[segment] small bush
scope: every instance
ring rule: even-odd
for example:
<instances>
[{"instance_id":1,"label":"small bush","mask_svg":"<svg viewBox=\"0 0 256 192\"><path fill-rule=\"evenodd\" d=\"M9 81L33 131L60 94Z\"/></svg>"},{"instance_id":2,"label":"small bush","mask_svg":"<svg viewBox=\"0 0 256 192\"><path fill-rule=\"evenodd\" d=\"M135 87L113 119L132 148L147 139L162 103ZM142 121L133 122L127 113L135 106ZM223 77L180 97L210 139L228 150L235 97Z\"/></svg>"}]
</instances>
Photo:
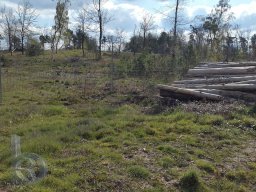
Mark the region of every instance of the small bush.
<instances>
[{"instance_id":1,"label":"small bush","mask_svg":"<svg viewBox=\"0 0 256 192\"><path fill-rule=\"evenodd\" d=\"M137 166L139 165L130 167L128 171L131 176L135 178L144 179L148 178L150 174L148 170L145 168L141 166Z\"/></svg>"},{"instance_id":2,"label":"small bush","mask_svg":"<svg viewBox=\"0 0 256 192\"><path fill-rule=\"evenodd\" d=\"M37 40L33 39L30 39L28 42L27 46L26 55L29 56L37 56L42 54L43 53L43 49L42 49L40 44Z\"/></svg>"},{"instance_id":3,"label":"small bush","mask_svg":"<svg viewBox=\"0 0 256 192\"><path fill-rule=\"evenodd\" d=\"M180 180L180 186L182 189L182 191L190 192L194 192L199 191L200 187L200 183L199 178L197 172L193 171L188 171L190 172L185 173L183 176Z\"/></svg>"},{"instance_id":4,"label":"small bush","mask_svg":"<svg viewBox=\"0 0 256 192\"><path fill-rule=\"evenodd\" d=\"M133 75L142 75L144 74L146 69L145 66L145 59L146 55L144 54L140 55L136 60L135 58L134 64L135 62L133 69L133 70L135 74Z\"/></svg>"}]
</instances>

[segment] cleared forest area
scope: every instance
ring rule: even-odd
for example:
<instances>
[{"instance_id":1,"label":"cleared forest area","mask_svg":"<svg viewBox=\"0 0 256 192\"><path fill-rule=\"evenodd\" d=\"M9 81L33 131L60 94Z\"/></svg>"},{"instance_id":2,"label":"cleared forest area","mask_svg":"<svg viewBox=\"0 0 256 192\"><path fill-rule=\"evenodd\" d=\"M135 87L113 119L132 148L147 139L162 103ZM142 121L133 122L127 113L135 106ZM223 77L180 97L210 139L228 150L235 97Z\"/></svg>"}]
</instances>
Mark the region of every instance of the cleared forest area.
<instances>
[{"instance_id":1,"label":"cleared forest area","mask_svg":"<svg viewBox=\"0 0 256 192\"><path fill-rule=\"evenodd\" d=\"M16 54L11 57L7 55L5 65L2 69L3 95L3 103L0 107L0 189L6 191L133 191L182 191L186 190L211 191L254 191L255 185L255 124L255 107L247 107L240 103L227 102L213 103L209 102L169 103L169 107L157 98L158 91L154 88L155 76L136 76L124 73L117 73L114 79L111 75L110 56L105 56L99 61L83 59L77 60L66 58L74 58L80 52L70 51L62 51L53 63L50 54L30 58ZM35 153L41 156L46 162L48 169L47 175L36 182L26 183L14 174L12 164L14 158L10 147L11 137L14 133L21 136L21 153ZM167 82L163 77L158 83ZM111 81L114 85L111 91Z\"/></svg>"},{"instance_id":2,"label":"cleared forest area","mask_svg":"<svg viewBox=\"0 0 256 192\"><path fill-rule=\"evenodd\" d=\"M209 1L196 0L192 1L179 0L169 1L157 0L141 1L101 0L76 1L68 0L35 1L23 0L0 0L0 192L137 192L168 192L172 191L191 192L243 192L256 191L256 141L256 36L255 29L237 25L236 21L250 23L249 15L254 17L256 2L243 2L224 0L217 0L215 4ZM196 15L204 11L204 15ZM235 14L240 17L235 20Z\"/></svg>"}]
</instances>

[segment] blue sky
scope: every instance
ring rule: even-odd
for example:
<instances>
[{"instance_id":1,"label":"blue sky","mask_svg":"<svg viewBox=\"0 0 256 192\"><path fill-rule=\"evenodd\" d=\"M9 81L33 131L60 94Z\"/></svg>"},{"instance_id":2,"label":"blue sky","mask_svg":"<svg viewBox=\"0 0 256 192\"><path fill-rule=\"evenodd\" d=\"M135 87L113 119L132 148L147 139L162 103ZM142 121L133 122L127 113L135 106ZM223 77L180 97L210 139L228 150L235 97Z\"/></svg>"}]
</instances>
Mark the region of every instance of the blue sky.
<instances>
[{"instance_id":1,"label":"blue sky","mask_svg":"<svg viewBox=\"0 0 256 192\"><path fill-rule=\"evenodd\" d=\"M154 32L158 32L162 30L167 30L168 32L171 28L171 23L166 21L165 16L159 12L160 10L164 11L171 10L167 8L171 6L171 5L174 0L107 0L104 6L113 16L114 20L107 25L105 29L107 33L111 33L116 29L122 29L126 31L128 35L132 33L135 25L138 26L141 21L144 14L149 13L153 14L156 25L158 29ZM256 0L229 0L232 6L232 10L231 10L236 18L235 22L240 25L242 29L249 29L256 32ZM38 31L42 33L53 25L53 21L55 10L56 0L29 0L38 11L39 15L37 25L39 27ZM218 0L185 0L186 2L183 11L183 15L185 15L188 21L193 19L195 15L205 15L210 12L213 7L218 3ZM76 16L77 10L81 8L86 2L91 0L71 0L72 4L70 12L70 27L75 29L74 19ZM18 3L21 0L0 0L0 7L4 6L16 8Z\"/></svg>"}]
</instances>

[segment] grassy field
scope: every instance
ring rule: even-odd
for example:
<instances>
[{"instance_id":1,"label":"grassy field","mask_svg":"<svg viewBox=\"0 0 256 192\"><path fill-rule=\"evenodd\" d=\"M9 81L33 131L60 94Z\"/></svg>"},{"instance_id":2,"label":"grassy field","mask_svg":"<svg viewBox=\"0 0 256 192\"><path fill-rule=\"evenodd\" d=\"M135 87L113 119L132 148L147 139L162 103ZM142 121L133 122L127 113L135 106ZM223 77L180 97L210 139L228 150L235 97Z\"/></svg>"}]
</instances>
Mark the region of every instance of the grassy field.
<instances>
[{"instance_id":1,"label":"grassy field","mask_svg":"<svg viewBox=\"0 0 256 192\"><path fill-rule=\"evenodd\" d=\"M113 80L115 88L111 91L109 71L110 58L106 55L101 62L85 59L73 62L70 58L78 56L79 52L71 51L58 53L55 62L51 62L47 54L37 57L27 57L17 54L12 57L5 55L6 61L3 71L4 100L0 108L0 191L36 192L114 191L143 191L147 192L168 191L256 191L256 155L255 151L256 107L247 107L238 103L190 103L169 107L162 106L155 96L157 92L152 88L157 82L157 78L141 78L126 76ZM48 167L48 175L42 179L28 184L20 182L16 177L12 166L13 156L10 145L13 133L21 136L21 149L23 153L36 153L44 159Z\"/></svg>"}]
</instances>

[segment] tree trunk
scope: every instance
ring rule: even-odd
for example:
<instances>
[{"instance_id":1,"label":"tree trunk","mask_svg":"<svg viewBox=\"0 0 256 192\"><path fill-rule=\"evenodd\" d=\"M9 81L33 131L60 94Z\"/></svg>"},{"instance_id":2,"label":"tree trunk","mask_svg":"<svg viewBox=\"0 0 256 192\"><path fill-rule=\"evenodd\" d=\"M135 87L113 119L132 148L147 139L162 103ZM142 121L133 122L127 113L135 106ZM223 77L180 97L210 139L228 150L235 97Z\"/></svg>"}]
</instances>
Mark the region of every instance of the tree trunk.
<instances>
[{"instance_id":1,"label":"tree trunk","mask_svg":"<svg viewBox=\"0 0 256 192\"><path fill-rule=\"evenodd\" d=\"M58 49L59 37L56 42L55 49L55 53L57 54L58 53Z\"/></svg>"},{"instance_id":2,"label":"tree trunk","mask_svg":"<svg viewBox=\"0 0 256 192\"><path fill-rule=\"evenodd\" d=\"M0 61L0 104L2 104L2 99L3 95L2 90L2 74L1 67L2 69L2 64Z\"/></svg>"},{"instance_id":3,"label":"tree trunk","mask_svg":"<svg viewBox=\"0 0 256 192\"><path fill-rule=\"evenodd\" d=\"M103 32L102 19L101 4L101 0L99 0L99 7L98 11L99 23L100 30L99 43L99 59L101 59L101 52L102 40Z\"/></svg>"},{"instance_id":4,"label":"tree trunk","mask_svg":"<svg viewBox=\"0 0 256 192\"><path fill-rule=\"evenodd\" d=\"M21 46L22 51L22 55L24 55L24 36L22 34L21 39L21 45L22 47Z\"/></svg>"},{"instance_id":5,"label":"tree trunk","mask_svg":"<svg viewBox=\"0 0 256 192\"><path fill-rule=\"evenodd\" d=\"M85 57L84 42L82 42L83 44L82 45L82 49L83 57Z\"/></svg>"},{"instance_id":6,"label":"tree trunk","mask_svg":"<svg viewBox=\"0 0 256 192\"><path fill-rule=\"evenodd\" d=\"M173 47L173 52L172 54L173 60L176 56L176 47L177 41L176 43L177 39L177 26L178 18L179 2L181 0L176 0L175 15L174 27L174 31L173 36L174 34Z\"/></svg>"},{"instance_id":7,"label":"tree trunk","mask_svg":"<svg viewBox=\"0 0 256 192\"><path fill-rule=\"evenodd\" d=\"M144 29L143 34L143 50L145 50L146 42L146 31Z\"/></svg>"},{"instance_id":8,"label":"tree trunk","mask_svg":"<svg viewBox=\"0 0 256 192\"><path fill-rule=\"evenodd\" d=\"M8 34L9 44L9 51L12 56L12 38L10 33Z\"/></svg>"},{"instance_id":9,"label":"tree trunk","mask_svg":"<svg viewBox=\"0 0 256 192\"><path fill-rule=\"evenodd\" d=\"M84 32L83 30L82 43L82 49L83 57L85 57L84 43Z\"/></svg>"}]
</instances>

